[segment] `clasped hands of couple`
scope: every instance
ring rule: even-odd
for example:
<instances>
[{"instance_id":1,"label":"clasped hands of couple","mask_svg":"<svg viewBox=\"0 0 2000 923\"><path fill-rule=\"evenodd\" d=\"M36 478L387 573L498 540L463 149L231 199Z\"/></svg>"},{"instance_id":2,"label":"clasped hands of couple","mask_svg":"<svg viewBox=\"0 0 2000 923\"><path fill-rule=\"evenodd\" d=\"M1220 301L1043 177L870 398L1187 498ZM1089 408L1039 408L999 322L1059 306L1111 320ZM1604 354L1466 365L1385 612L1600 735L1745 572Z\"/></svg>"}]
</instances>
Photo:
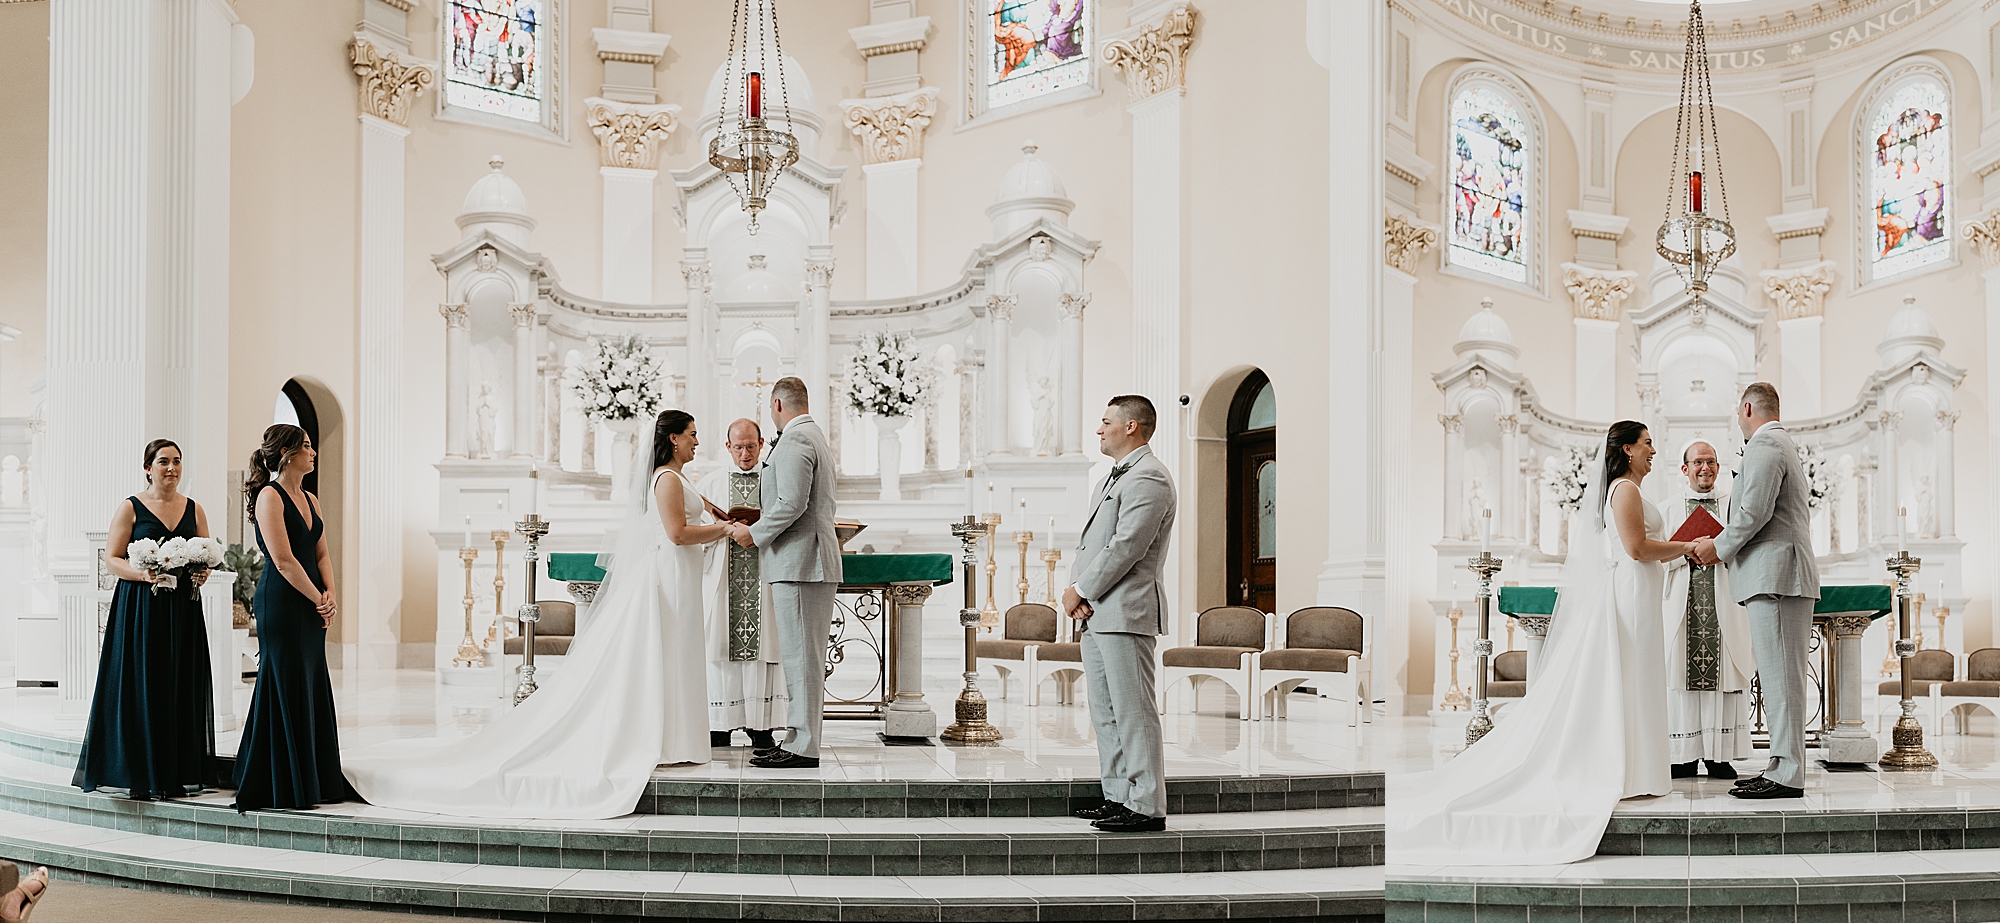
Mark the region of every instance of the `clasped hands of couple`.
<instances>
[{"instance_id":1,"label":"clasped hands of couple","mask_svg":"<svg viewBox=\"0 0 2000 923\"><path fill-rule=\"evenodd\" d=\"M724 528L724 537L746 548L754 547L749 527L743 523L728 518L728 513L722 510L713 503L703 498L704 504L708 507L710 514L720 521Z\"/></svg>"},{"instance_id":2,"label":"clasped hands of couple","mask_svg":"<svg viewBox=\"0 0 2000 923\"><path fill-rule=\"evenodd\" d=\"M1719 555L1716 551L1712 538L1703 537L1690 542L1688 551L1685 556L1695 564L1705 566L1711 566L1719 563Z\"/></svg>"}]
</instances>

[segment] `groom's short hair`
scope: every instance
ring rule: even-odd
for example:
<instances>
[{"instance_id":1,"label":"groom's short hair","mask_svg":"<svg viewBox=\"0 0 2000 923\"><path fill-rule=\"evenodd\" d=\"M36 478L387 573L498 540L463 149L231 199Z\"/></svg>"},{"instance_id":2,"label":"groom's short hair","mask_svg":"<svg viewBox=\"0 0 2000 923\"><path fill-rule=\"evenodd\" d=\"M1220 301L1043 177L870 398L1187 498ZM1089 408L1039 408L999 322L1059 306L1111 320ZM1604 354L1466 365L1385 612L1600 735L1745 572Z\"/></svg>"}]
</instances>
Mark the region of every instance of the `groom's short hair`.
<instances>
[{"instance_id":1,"label":"groom's short hair","mask_svg":"<svg viewBox=\"0 0 2000 923\"><path fill-rule=\"evenodd\" d=\"M1142 395L1128 394L1112 397L1108 402L1108 407L1115 407L1126 420L1138 423L1143 434L1149 439L1154 433L1157 423L1157 415L1154 406L1150 400Z\"/></svg>"},{"instance_id":2,"label":"groom's short hair","mask_svg":"<svg viewBox=\"0 0 2000 923\"><path fill-rule=\"evenodd\" d=\"M1774 419L1780 419L1780 399L1776 387L1766 382L1755 382L1746 387L1741 400L1750 405L1757 415Z\"/></svg>"},{"instance_id":3,"label":"groom's short hair","mask_svg":"<svg viewBox=\"0 0 2000 923\"><path fill-rule=\"evenodd\" d=\"M800 378L788 376L777 381L773 386L772 395L782 402L788 413L793 410L809 411L808 390Z\"/></svg>"}]
</instances>

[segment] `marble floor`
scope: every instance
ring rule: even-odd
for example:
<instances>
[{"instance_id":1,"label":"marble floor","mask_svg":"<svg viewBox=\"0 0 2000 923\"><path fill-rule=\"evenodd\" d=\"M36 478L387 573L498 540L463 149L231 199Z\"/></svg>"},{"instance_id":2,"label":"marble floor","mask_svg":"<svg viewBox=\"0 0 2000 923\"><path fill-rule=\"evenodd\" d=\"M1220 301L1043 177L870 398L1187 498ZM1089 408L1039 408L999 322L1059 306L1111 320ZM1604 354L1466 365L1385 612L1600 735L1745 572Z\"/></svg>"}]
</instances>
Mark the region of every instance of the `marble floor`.
<instances>
[{"instance_id":1,"label":"marble floor","mask_svg":"<svg viewBox=\"0 0 2000 923\"><path fill-rule=\"evenodd\" d=\"M1097 777L1096 742L1081 694L1077 705L1058 705L1047 695L1042 706L1028 707L1022 697L989 701L989 720L1006 735L998 745L974 747L945 745L885 746L879 737L879 720L827 720L825 730L827 744L817 778L826 781L928 780L1057 781ZM1297 694L1288 719L1247 722L1207 701L1199 714L1172 707L1163 719L1169 777L1301 775L1382 771L1382 762L1372 741L1375 724L1349 728L1335 703ZM504 705L493 686L441 684L433 670L334 670L333 677L344 749L358 749L391 738L468 735L491 723ZM82 716L59 714L54 689L0 687L0 724L43 736L76 739L82 735ZM660 767L654 777L673 780L810 779L811 775L761 770L747 766L748 750L740 733L735 748L717 751L718 759L706 764ZM218 751L233 755L240 732L233 730L218 733ZM946 698L930 703L940 715L939 728L951 723L951 701ZM247 711L248 688L237 691L237 715Z\"/></svg>"}]
</instances>

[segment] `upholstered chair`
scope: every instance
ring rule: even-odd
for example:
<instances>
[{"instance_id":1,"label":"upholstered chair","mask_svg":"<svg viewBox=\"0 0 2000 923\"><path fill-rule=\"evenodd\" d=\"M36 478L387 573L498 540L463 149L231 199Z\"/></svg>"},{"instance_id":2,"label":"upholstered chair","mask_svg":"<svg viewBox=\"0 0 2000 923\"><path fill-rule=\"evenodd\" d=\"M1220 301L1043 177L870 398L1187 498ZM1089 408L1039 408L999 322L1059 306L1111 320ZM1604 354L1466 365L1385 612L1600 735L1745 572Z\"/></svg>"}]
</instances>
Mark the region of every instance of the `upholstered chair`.
<instances>
[{"instance_id":1,"label":"upholstered chair","mask_svg":"<svg viewBox=\"0 0 2000 923\"><path fill-rule=\"evenodd\" d=\"M1949 652L1941 650L1919 650L1911 659L1909 670L1912 697L1926 703L1924 707L1931 711L1930 727L1936 727L1939 707L1938 696L1941 687L1955 679L1955 659ZM1886 722L1900 715L1901 677L1893 677L1878 684L1878 732Z\"/></svg>"},{"instance_id":2,"label":"upholstered chair","mask_svg":"<svg viewBox=\"0 0 2000 923\"><path fill-rule=\"evenodd\" d=\"M1938 716L1949 714L1955 719L1952 723L1956 732L1962 735L1969 732L1971 710L1981 708L2000 718L2000 648L1984 648L1973 652L1966 658L1965 680L1936 684Z\"/></svg>"},{"instance_id":3,"label":"upholstered chair","mask_svg":"<svg viewBox=\"0 0 2000 923\"><path fill-rule=\"evenodd\" d=\"M1196 617L1196 642L1194 646L1173 648L1161 652L1158 686L1159 706L1164 714L1167 690L1182 678L1188 680L1194 689L1194 707L1198 711L1201 685L1210 679L1220 681L1236 692L1241 705L1239 720L1255 720L1260 710L1255 703L1255 656L1265 649L1269 616L1253 607L1224 606L1206 609Z\"/></svg>"},{"instance_id":4,"label":"upholstered chair","mask_svg":"<svg viewBox=\"0 0 2000 923\"><path fill-rule=\"evenodd\" d=\"M542 600L538 602L540 613L536 626L535 653L537 657L566 655L574 638L576 625L576 611L574 602L555 600ZM504 650L507 655L521 656L524 649L524 638L519 636L505 639ZM525 631L516 617L514 626L517 631Z\"/></svg>"},{"instance_id":5,"label":"upholstered chair","mask_svg":"<svg viewBox=\"0 0 2000 923\"><path fill-rule=\"evenodd\" d=\"M999 698L1007 699L1009 681L1017 663L1025 665L1034 648L1042 644L1056 642L1059 615L1053 608L1041 603L1026 603L1011 607L1003 614L1002 639L976 641L976 651L979 662L992 667L997 675Z\"/></svg>"},{"instance_id":6,"label":"upholstered chair","mask_svg":"<svg viewBox=\"0 0 2000 923\"><path fill-rule=\"evenodd\" d=\"M1372 721L1365 619L1359 614L1343 607L1307 607L1295 611L1281 621L1283 634L1276 648L1252 655L1262 717L1288 718L1288 695L1309 683L1319 696L1345 702L1351 727L1362 721Z\"/></svg>"}]
</instances>

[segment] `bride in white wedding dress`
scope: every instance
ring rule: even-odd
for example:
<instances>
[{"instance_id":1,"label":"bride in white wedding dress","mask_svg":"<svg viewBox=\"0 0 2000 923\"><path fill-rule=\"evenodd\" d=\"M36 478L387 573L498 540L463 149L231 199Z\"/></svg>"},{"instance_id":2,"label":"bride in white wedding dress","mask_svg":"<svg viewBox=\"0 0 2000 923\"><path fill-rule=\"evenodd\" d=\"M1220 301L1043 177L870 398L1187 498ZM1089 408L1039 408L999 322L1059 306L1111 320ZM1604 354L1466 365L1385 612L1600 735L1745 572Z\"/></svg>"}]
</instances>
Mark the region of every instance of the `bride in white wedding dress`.
<instances>
[{"instance_id":1,"label":"bride in white wedding dress","mask_svg":"<svg viewBox=\"0 0 2000 923\"><path fill-rule=\"evenodd\" d=\"M1663 541L1664 517L1640 494L1639 483L1650 471L1655 450L1643 424L1625 420L1609 428L1599 468L1592 475L1577 540L1564 567L1556 609L1531 688L1492 731L1436 771L1391 778L1387 827L1388 862L1395 865L1542 865L1575 862L1593 855L1619 799L1671 792L1666 711L1665 656L1661 614L1664 573L1661 563L1687 554L1693 543Z\"/></svg>"},{"instance_id":2,"label":"bride in white wedding dress","mask_svg":"<svg viewBox=\"0 0 2000 923\"><path fill-rule=\"evenodd\" d=\"M661 413L634 453L635 481L608 574L593 605L593 617L575 640L563 664L530 698L469 737L390 741L343 757L344 773L366 802L400 809L474 817L604 819L632 813L656 765L710 760L703 625L706 606L721 606L721 581L704 579L704 560L748 529L738 523L714 523L697 491L680 471L698 445L692 417L678 410Z\"/></svg>"}]
</instances>

